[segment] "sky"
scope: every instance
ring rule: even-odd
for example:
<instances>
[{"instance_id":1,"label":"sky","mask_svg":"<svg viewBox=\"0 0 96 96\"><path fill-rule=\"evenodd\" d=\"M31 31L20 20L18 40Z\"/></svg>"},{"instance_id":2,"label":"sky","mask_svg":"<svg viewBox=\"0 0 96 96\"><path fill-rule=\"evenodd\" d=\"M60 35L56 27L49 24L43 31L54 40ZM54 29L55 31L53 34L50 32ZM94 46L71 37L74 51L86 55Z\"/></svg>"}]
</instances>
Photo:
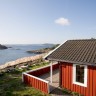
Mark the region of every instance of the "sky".
<instances>
[{"instance_id":1,"label":"sky","mask_svg":"<svg viewBox=\"0 0 96 96\"><path fill-rule=\"evenodd\" d=\"M85 39L96 38L96 0L0 0L0 43L3 44L35 44L52 43L56 43L54 44L65 42L66 40L77 39Z\"/></svg>"}]
</instances>

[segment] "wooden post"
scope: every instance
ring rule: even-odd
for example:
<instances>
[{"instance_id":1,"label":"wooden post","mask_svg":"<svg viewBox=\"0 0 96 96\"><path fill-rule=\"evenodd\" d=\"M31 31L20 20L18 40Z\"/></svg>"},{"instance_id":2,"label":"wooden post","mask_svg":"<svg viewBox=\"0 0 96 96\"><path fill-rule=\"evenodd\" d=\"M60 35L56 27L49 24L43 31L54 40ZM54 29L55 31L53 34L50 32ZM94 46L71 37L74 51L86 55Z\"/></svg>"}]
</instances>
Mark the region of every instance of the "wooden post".
<instances>
[{"instance_id":1,"label":"wooden post","mask_svg":"<svg viewBox=\"0 0 96 96\"><path fill-rule=\"evenodd\" d=\"M52 74L53 72L52 67L52 63L54 62L51 62L50 65L50 81L52 84Z\"/></svg>"}]
</instances>

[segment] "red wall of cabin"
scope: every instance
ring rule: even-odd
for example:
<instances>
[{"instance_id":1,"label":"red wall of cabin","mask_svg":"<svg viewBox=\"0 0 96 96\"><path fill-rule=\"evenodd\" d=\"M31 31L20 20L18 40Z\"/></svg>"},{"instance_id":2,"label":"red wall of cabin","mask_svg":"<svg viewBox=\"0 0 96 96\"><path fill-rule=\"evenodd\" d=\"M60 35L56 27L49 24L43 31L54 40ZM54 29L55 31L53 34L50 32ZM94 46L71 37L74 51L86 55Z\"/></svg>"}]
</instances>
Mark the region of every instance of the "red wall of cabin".
<instances>
[{"instance_id":1,"label":"red wall of cabin","mask_svg":"<svg viewBox=\"0 0 96 96\"><path fill-rule=\"evenodd\" d=\"M87 79L88 77L87 82L87 87L83 87L75 84L73 84L72 80L73 82L73 64L69 63L62 62L60 63L60 67L61 73L60 71L61 75L60 73L60 79L61 77L60 82L62 84L60 84L62 88L66 88L72 91L77 92L85 96L96 96L96 67L88 66L88 70L87 73L88 71L87 76L88 74Z\"/></svg>"}]
</instances>

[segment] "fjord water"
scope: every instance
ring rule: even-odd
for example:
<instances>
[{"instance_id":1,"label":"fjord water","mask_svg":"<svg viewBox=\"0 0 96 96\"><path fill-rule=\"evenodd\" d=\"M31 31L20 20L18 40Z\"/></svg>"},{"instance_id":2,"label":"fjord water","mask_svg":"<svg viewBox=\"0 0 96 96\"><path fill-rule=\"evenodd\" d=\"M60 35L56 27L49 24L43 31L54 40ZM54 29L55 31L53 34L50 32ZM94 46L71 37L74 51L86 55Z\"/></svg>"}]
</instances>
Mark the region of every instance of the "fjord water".
<instances>
[{"instance_id":1,"label":"fjord water","mask_svg":"<svg viewBox=\"0 0 96 96\"><path fill-rule=\"evenodd\" d=\"M15 45L6 45L7 47L11 47L13 48L9 48L4 50L0 50L0 65L10 61L16 60L16 59L24 57L33 56L37 54L27 53L26 51L40 49L49 47L53 47L52 46L51 44L25 44L27 45L21 44L17 44Z\"/></svg>"}]
</instances>

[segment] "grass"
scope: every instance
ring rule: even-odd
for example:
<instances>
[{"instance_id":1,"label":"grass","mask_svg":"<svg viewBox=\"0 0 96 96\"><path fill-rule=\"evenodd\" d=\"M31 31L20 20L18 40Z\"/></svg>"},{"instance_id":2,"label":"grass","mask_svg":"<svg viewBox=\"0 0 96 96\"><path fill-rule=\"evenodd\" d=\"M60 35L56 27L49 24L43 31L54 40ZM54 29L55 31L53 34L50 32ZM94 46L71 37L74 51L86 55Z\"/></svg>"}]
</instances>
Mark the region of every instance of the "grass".
<instances>
[{"instance_id":1,"label":"grass","mask_svg":"<svg viewBox=\"0 0 96 96\"><path fill-rule=\"evenodd\" d=\"M22 69L22 70L17 68L17 69L14 70L14 71L7 73L9 72L3 73L4 74L0 76L0 96L51 96L49 94L45 94L40 91L41 90L35 90L37 89L28 86L23 83L22 82L22 72L29 70L30 70L42 67L50 64L48 63L50 62L43 62L39 63L35 64L37 65L34 64L28 67L28 69ZM79 93L68 91L70 90L64 89L62 90L64 94L72 94L74 96L82 96L78 94Z\"/></svg>"},{"instance_id":2,"label":"grass","mask_svg":"<svg viewBox=\"0 0 96 96\"><path fill-rule=\"evenodd\" d=\"M43 63L39 63L35 65L29 66L29 69L34 69L42 67L49 65L49 62L41 62Z\"/></svg>"},{"instance_id":3,"label":"grass","mask_svg":"<svg viewBox=\"0 0 96 96\"><path fill-rule=\"evenodd\" d=\"M23 83L22 82L22 72L26 71L27 69L26 70L22 70L16 69L15 71L8 73L3 73L2 77L1 75L0 78L0 96L49 96L49 94L45 94L40 91L28 86ZM42 63L40 64L31 66L30 65L28 70L33 69L35 69L49 64L47 63Z\"/></svg>"},{"instance_id":4,"label":"grass","mask_svg":"<svg viewBox=\"0 0 96 96\"><path fill-rule=\"evenodd\" d=\"M63 90L63 93L69 94L73 96L84 96L76 92L73 92L65 88L63 88L62 92Z\"/></svg>"}]
</instances>

